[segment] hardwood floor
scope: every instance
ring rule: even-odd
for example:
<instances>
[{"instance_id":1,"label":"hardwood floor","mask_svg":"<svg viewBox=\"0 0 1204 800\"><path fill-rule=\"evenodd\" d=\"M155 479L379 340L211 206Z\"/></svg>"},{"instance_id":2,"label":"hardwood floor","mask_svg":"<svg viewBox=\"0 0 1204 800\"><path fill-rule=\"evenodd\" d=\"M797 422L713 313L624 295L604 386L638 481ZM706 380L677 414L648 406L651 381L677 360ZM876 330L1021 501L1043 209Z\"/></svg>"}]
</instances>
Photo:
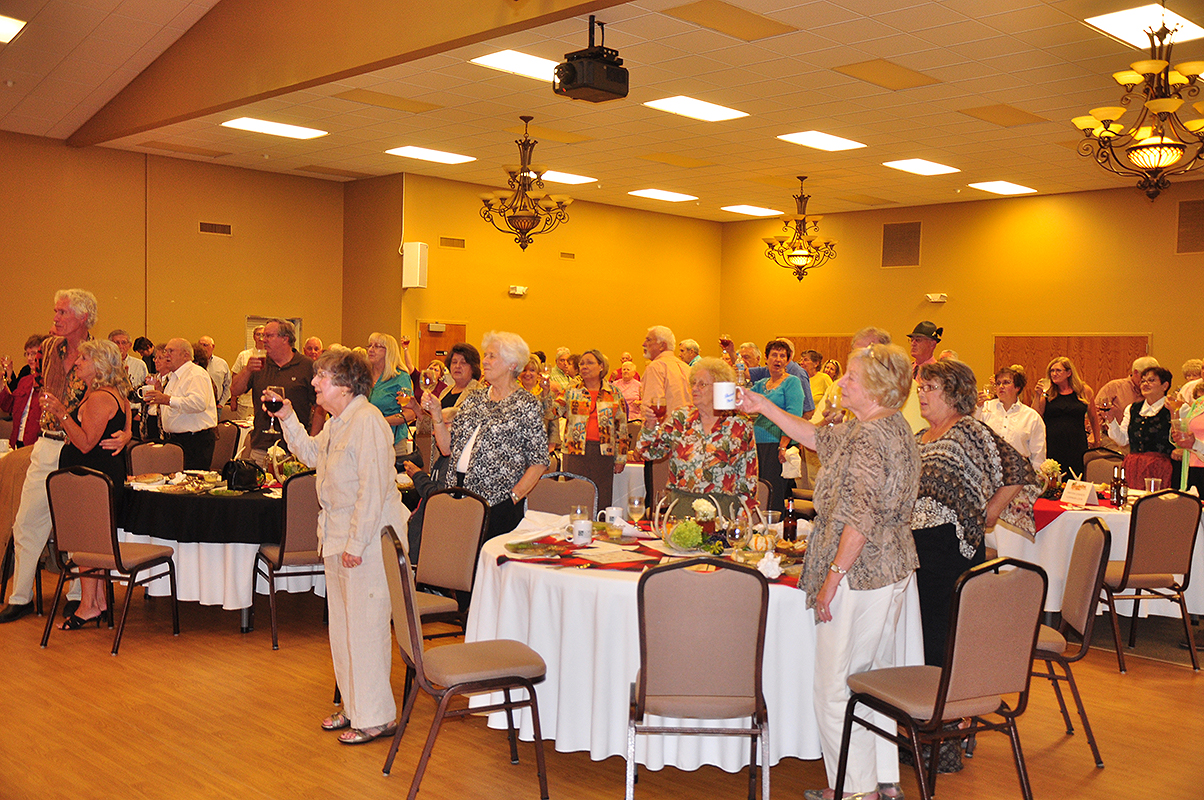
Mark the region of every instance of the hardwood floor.
<instances>
[{"instance_id":1,"label":"hardwood floor","mask_svg":"<svg viewBox=\"0 0 1204 800\"><path fill-rule=\"evenodd\" d=\"M271 651L266 599L259 599L255 632L241 636L236 613L181 603L181 636L173 639L165 600L145 601L136 595L119 657L109 656L112 634L107 628L52 633L48 649L38 648L44 619L33 616L0 627L0 642L7 688L0 711L0 799L95 797L169 798L332 798L404 796L430 722L434 704L422 695L390 778L381 774L387 743L342 747L316 724L331 709L332 675L320 603L312 596L281 596L281 650ZM1095 650L1075 668L1107 767L1096 769L1082 735L1065 736L1050 686L1034 684L1029 710L1021 720L1021 736L1036 798L1139 795L1151 792L1162 798L1198 796L1204 773L1200 744L1204 739L1204 678L1189 668L1134 657L1125 676L1117 672L1113 654ZM431 799L538 797L532 745L520 744L520 765L510 765L504 735L475 717L445 724L419 795ZM943 798L1017 798L1020 793L1005 736L980 736L977 755L960 774L941 776L937 790ZM559 753L547 742L549 785L552 798L613 798L622 794L624 763L618 756L594 763L583 753ZM641 770L639 798L744 797L747 777L708 767L694 772ZM774 794L797 798L803 789L825 785L822 762L789 759L772 769ZM403 672L395 654L393 686L400 692ZM913 776L903 773L908 797L917 797Z\"/></svg>"}]
</instances>

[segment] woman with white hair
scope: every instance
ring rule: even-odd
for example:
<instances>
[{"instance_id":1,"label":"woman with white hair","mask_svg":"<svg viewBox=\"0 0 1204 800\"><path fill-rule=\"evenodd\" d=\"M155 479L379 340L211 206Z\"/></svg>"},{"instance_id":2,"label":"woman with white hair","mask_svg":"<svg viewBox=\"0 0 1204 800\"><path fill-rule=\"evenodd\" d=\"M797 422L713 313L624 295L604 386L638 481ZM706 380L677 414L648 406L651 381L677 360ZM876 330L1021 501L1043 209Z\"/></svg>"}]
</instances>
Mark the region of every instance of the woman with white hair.
<instances>
[{"instance_id":1,"label":"woman with white hair","mask_svg":"<svg viewBox=\"0 0 1204 800\"><path fill-rule=\"evenodd\" d=\"M408 455L413 450L406 410L398 399L399 394L413 396L413 383L405 369L397 339L388 334L373 332L368 339L367 355L373 382L369 402L380 410L386 421L392 428L394 439L394 452L397 457Z\"/></svg>"},{"instance_id":2,"label":"woman with white hair","mask_svg":"<svg viewBox=\"0 0 1204 800\"><path fill-rule=\"evenodd\" d=\"M542 403L518 384L518 376L529 359L529 347L516 333L489 332L482 342L481 370L489 385L472 390L461 402L458 413L450 424L443 420L439 399L428 393L423 393L422 408L432 416L435 439L441 451L450 453L451 467L447 472L446 485L463 486L483 496L490 505L487 538L513 530L524 516L524 497L534 488L548 463L547 437Z\"/></svg>"}]
</instances>

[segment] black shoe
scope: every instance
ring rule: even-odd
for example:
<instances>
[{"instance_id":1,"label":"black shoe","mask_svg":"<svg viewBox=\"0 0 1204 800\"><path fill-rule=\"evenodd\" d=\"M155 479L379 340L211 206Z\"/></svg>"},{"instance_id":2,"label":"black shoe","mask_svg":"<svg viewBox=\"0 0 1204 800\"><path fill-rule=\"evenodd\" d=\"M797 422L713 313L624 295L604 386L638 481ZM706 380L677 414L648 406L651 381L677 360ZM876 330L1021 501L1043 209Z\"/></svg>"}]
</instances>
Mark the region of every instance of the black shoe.
<instances>
[{"instance_id":1,"label":"black shoe","mask_svg":"<svg viewBox=\"0 0 1204 800\"><path fill-rule=\"evenodd\" d=\"M24 604L15 604L9 603L0 613L0 624L15 621L34 612L34 605L32 601Z\"/></svg>"},{"instance_id":2,"label":"black shoe","mask_svg":"<svg viewBox=\"0 0 1204 800\"><path fill-rule=\"evenodd\" d=\"M76 600L68 600L64 606L63 613L63 618L69 618L75 614L80 605L80 601Z\"/></svg>"}]
</instances>

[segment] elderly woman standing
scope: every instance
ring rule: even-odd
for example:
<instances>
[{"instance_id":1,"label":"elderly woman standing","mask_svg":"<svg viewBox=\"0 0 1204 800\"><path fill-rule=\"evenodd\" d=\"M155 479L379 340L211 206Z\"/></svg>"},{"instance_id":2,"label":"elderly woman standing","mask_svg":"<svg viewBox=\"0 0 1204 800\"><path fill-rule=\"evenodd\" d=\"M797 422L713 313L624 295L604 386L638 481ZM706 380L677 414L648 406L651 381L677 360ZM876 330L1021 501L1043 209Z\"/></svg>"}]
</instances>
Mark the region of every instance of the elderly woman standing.
<instances>
[{"instance_id":1,"label":"elderly woman standing","mask_svg":"<svg viewBox=\"0 0 1204 800\"><path fill-rule=\"evenodd\" d=\"M451 467L447 475L447 484L465 487L483 496L490 505L487 538L509 532L518 525L524 513L524 498L534 487L548 464L547 438L541 401L519 386L517 378L529 359L529 348L522 338L513 333L489 332L482 342L481 372L490 385L473 389L463 398L450 425L441 418L439 400L424 392L421 405L434 418L434 435L440 450L451 455Z\"/></svg>"},{"instance_id":2,"label":"elderly woman standing","mask_svg":"<svg viewBox=\"0 0 1204 800\"><path fill-rule=\"evenodd\" d=\"M763 414L805 447L817 450L823 462L814 497L817 514L799 584L817 617L814 697L828 782L835 783L850 674L894 665L896 628L917 561L910 528L911 509L919 486L920 458L911 430L899 411L911 392L911 360L899 346L874 344L851 353L848 371L841 381L843 407L854 415L849 422L818 428L805 419L786 413L758 393L745 392L739 407L743 412ZM845 788L866 798L899 796L897 746L855 725L850 741ZM833 789L804 791L806 800L831 800Z\"/></svg>"},{"instance_id":3,"label":"elderly woman standing","mask_svg":"<svg viewBox=\"0 0 1204 800\"><path fill-rule=\"evenodd\" d=\"M1037 494L1036 476L1029 461L991 429L971 417L977 401L977 383L971 368L958 360L946 359L921 365L917 381L921 414L930 427L917 435L922 462L920 489L910 523L920 564L917 574L925 649L925 664L940 667L944 662L954 586L961 573L985 560L984 532L999 520L1013 499L1024 489L1028 511L1012 510L1003 517L1011 525L1034 533L1031 505Z\"/></svg>"},{"instance_id":4,"label":"elderly woman standing","mask_svg":"<svg viewBox=\"0 0 1204 800\"><path fill-rule=\"evenodd\" d=\"M391 335L375 332L369 335L367 353L373 384L368 401L380 410L386 421L393 429L395 456L409 455L413 448L408 424L410 419L399 398L406 395L413 396L413 385L409 374L405 371L400 349L397 340Z\"/></svg>"},{"instance_id":5,"label":"elderly woman standing","mask_svg":"<svg viewBox=\"0 0 1204 800\"><path fill-rule=\"evenodd\" d=\"M1175 448L1171 440L1171 410L1167 404L1167 395L1174 375L1164 367L1149 367L1141 373L1139 387L1143 399L1121 409L1113 407L1108 418L1108 435L1119 444L1129 446L1131 452L1125 457L1124 466L1127 483L1132 488L1144 488L1144 479L1148 477L1161 479L1163 488L1171 488L1172 468L1171 454Z\"/></svg>"},{"instance_id":6,"label":"elderly woman standing","mask_svg":"<svg viewBox=\"0 0 1204 800\"><path fill-rule=\"evenodd\" d=\"M396 728L396 708L390 682L392 640L390 627L391 607L379 540L381 528L389 524L402 531L408 516L395 485L393 433L381 412L367 400L374 386L368 359L347 349L332 349L322 354L313 364L316 401L332 416L317 436L311 437L296 416L288 399L274 416L280 419L289 450L317 470L316 485L320 507L318 523L319 549L324 560L329 616L329 634L336 682L343 696L343 709L321 721L323 730L345 730L338 739L343 744L358 744L391 734Z\"/></svg>"},{"instance_id":7,"label":"elderly woman standing","mask_svg":"<svg viewBox=\"0 0 1204 800\"><path fill-rule=\"evenodd\" d=\"M774 339L766 345L765 352L769 375L755 382L752 388L784 411L794 416L802 416L805 400L801 380L785 371L790 359L790 352L785 340ZM782 467L791 438L765 416L759 416L755 423L755 434L760 477L770 485L769 510L783 511L788 488L787 480L782 477Z\"/></svg>"},{"instance_id":8,"label":"elderly woman standing","mask_svg":"<svg viewBox=\"0 0 1204 800\"><path fill-rule=\"evenodd\" d=\"M552 405L555 417L565 417L567 422L562 443L562 467L565 471L585 476L594 482L598 491L599 505L606 506L611 503L613 491L613 476L623 471L626 462L627 416L623 398L605 378L608 368L607 360L599 350L591 349L582 354L579 362L580 376L571 383L565 393L557 397Z\"/></svg>"},{"instance_id":9,"label":"elderly woman standing","mask_svg":"<svg viewBox=\"0 0 1204 800\"><path fill-rule=\"evenodd\" d=\"M737 414L720 415L713 408L714 383L735 381L734 369L719 358L701 358L690 370L689 379L693 404L674 411L665 422L644 426L636 448L645 461L669 458L669 492L674 503L684 499L688 508L689 502L702 496L714 496L724 507L720 512L733 517L741 499L751 504L755 499L758 471L753 428L750 421Z\"/></svg>"}]
</instances>

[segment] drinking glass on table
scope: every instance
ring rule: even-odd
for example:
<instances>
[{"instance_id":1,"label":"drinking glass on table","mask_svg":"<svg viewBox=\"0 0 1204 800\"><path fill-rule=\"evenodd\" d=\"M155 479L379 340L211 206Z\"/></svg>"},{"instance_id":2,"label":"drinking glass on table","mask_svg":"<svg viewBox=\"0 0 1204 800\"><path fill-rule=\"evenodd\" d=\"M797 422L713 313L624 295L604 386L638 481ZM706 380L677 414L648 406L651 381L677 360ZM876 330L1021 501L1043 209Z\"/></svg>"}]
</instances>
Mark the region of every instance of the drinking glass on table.
<instances>
[{"instance_id":1,"label":"drinking glass on table","mask_svg":"<svg viewBox=\"0 0 1204 800\"><path fill-rule=\"evenodd\" d=\"M271 416L283 409L284 388L281 386L269 386L265 388L264 399L264 407L269 413L271 421L268 429L263 433L276 434L282 434L276 425L276 416Z\"/></svg>"},{"instance_id":2,"label":"drinking glass on table","mask_svg":"<svg viewBox=\"0 0 1204 800\"><path fill-rule=\"evenodd\" d=\"M627 506L628 514L632 522L638 524L644 517L646 510L645 498L642 496L633 496L628 499Z\"/></svg>"}]
</instances>

